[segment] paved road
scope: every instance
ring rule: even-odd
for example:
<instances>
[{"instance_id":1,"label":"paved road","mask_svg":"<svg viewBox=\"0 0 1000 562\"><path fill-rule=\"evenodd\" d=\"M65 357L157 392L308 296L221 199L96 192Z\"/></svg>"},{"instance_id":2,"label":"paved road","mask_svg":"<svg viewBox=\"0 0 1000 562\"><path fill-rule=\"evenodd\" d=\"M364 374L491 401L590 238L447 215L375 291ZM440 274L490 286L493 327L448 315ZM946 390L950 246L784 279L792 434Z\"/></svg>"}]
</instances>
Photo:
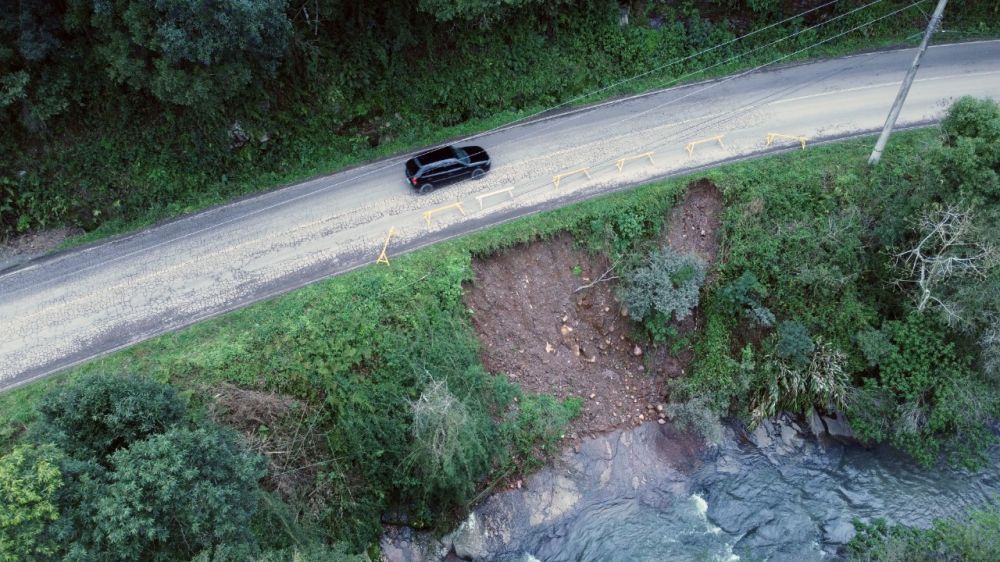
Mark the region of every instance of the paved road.
<instances>
[{"instance_id":1,"label":"paved road","mask_svg":"<svg viewBox=\"0 0 1000 562\"><path fill-rule=\"evenodd\" d=\"M868 54L784 68L662 91L551 116L477 138L493 154L494 170L483 180L454 185L427 196L417 196L403 183L401 158L389 159L218 207L128 236L45 258L0 275L0 390L16 386L71 365L215 315L374 261L391 226L396 230L389 247L389 256L484 226L654 178L797 145L781 138L771 147L764 146L767 132L804 135L814 140L839 138L879 129L914 54L913 49ZM1000 40L933 47L927 54L900 119L901 125L933 122L960 95L1000 97ZM723 141L696 144L690 157L685 144L724 133ZM589 171L564 178L556 189L551 176L585 167ZM654 157L626 161L620 173L615 160L652 151ZM428 226L424 212L456 203L463 206L433 213Z\"/></svg>"}]
</instances>

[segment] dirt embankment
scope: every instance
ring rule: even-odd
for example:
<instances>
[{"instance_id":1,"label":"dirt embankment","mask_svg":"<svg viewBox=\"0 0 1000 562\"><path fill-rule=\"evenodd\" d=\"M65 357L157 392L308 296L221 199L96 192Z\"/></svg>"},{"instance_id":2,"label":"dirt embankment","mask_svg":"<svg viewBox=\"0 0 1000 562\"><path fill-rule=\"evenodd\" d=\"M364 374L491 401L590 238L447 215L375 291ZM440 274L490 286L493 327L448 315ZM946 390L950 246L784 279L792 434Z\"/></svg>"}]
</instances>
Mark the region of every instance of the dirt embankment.
<instances>
[{"instance_id":1,"label":"dirt embankment","mask_svg":"<svg viewBox=\"0 0 1000 562\"><path fill-rule=\"evenodd\" d=\"M631 339L629 318L624 317L614 296L615 282L602 282L578 291L599 278L610 267L605 257L593 257L577 247L567 233L474 262L475 280L466 290L465 298L481 340L483 364L492 372L502 372L528 392L552 394L561 398L578 397L584 400L583 414L572 423L567 437L574 440L661 418L665 378L681 376L692 358L690 349L672 350L666 345L652 346ZM666 241L679 252L693 252L713 264L718 250L717 234L722 206L722 195L707 179L692 185L681 204L671 212ZM695 314L676 326L680 339L699 328L699 316Z\"/></svg>"},{"instance_id":2,"label":"dirt embankment","mask_svg":"<svg viewBox=\"0 0 1000 562\"><path fill-rule=\"evenodd\" d=\"M83 234L83 230L76 228L56 228L38 231L23 234L4 241L0 241L0 271L16 266L51 252L69 237Z\"/></svg>"}]
</instances>

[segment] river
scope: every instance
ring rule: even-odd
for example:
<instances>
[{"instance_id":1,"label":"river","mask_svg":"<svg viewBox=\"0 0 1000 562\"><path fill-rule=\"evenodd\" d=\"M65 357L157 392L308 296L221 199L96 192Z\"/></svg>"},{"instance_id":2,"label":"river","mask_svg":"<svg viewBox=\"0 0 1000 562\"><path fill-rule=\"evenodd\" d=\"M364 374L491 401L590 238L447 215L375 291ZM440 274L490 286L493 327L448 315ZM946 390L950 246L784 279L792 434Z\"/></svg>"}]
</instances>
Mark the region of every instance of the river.
<instances>
[{"instance_id":1,"label":"river","mask_svg":"<svg viewBox=\"0 0 1000 562\"><path fill-rule=\"evenodd\" d=\"M441 552L450 551L463 559L513 562L711 560L753 560L798 561L839 559L838 551L853 535L852 518L867 520L882 517L894 523L926 527L936 518L958 515L968 507L985 504L1000 494L1000 449L991 449L988 467L975 472L944 466L926 470L887 446L869 449L822 434L814 436L807 425L781 416L747 435L729 428L721 444L707 448L690 448L691 439L665 425L649 424L585 441L549 466L528 478L521 488L496 493L477 508L457 530L437 544ZM428 552L424 560L437 558Z\"/></svg>"}]
</instances>

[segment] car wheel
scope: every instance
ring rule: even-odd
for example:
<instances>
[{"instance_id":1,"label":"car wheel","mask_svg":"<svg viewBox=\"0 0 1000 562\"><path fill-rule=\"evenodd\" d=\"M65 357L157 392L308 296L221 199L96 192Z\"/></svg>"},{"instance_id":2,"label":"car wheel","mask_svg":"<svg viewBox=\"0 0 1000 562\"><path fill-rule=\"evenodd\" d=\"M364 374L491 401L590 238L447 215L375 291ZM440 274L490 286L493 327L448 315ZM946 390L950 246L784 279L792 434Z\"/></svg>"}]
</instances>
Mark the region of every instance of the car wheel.
<instances>
[{"instance_id":1,"label":"car wheel","mask_svg":"<svg viewBox=\"0 0 1000 562\"><path fill-rule=\"evenodd\" d=\"M426 183L421 185L418 191L419 194L425 195L431 193L434 189L434 185L430 183Z\"/></svg>"},{"instance_id":2,"label":"car wheel","mask_svg":"<svg viewBox=\"0 0 1000 562\"><path fill-rule=\"evenodd\" d=\"M472 172L471 177L471 179L476 180L480 179L484 176L486 172L481 168L477 168Z\"/></svg>"}]
</instances>

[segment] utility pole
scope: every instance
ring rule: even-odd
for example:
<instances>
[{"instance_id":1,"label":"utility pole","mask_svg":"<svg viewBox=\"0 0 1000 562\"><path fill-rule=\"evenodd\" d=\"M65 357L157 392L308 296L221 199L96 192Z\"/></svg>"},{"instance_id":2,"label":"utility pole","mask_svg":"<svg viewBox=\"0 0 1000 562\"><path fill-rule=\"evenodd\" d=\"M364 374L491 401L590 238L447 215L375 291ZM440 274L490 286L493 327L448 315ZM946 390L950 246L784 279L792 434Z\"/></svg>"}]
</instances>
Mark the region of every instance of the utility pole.
<instances>
[{"instance_id":1,"label":"utility pole","mask_svg":"<svg viewBox=\"0 0 1000 562\"><path fill-rule=\"evenodd\" d=\"M903 81L894 103L886 120L882 132L868 161L869 165L877 165L903 105L931 36L938 25L948 0L939 0L936 8L927 27L922 41L911 67Z\"/></svg>"}]
</instances>

